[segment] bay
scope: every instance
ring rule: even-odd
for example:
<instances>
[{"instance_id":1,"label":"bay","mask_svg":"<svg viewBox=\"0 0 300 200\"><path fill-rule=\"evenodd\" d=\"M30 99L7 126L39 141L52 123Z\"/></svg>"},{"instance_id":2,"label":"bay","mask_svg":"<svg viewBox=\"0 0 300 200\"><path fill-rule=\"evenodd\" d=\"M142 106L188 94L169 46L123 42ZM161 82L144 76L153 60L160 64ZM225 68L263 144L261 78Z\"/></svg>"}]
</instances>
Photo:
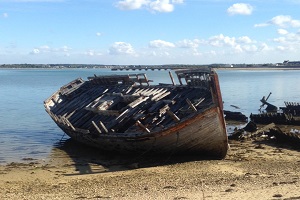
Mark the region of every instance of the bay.
<instances>
[{"instance_id":1,"label":"bay","mask_svg":"<svg viewBox=\"0 0 300 200\"><path fill-rule=\"evenodd\" d=\"M159 83L172 83L167 71L112 71L109 69L0 69L0 164L4 164L10 162L18 162L25 158L46 159L49 155L54 147L60 140L64 134L51 119L45 111L42 102L63 85L79 77L85 79L89 76L111 74L146 73L149 79L155 80L154 84ZM219 76L221 89L225 110L239 111L248 116L252 113L257 113L260 105L260 99L272 92L269 102L279 106L284 106L284 101L294 101L299 102L300 89L299 84L300 71L294 70L216 70ZM240 109L235 108L232 105L239 107Z\"/></svg>"}]
</instances>

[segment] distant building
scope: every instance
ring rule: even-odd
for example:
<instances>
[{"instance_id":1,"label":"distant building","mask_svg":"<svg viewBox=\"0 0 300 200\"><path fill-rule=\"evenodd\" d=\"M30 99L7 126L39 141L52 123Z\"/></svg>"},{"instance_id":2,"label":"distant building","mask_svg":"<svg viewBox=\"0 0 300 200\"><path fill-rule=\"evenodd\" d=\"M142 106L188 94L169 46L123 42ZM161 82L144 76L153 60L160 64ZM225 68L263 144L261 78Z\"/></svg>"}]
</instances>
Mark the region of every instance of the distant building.
<instances>
[{"instance_id":1,"label":"distant building","mask_svg":"<svg viewBox=\"0 0 300 200\"><path fill-rule=\"evenodd\" d=\"M293 61L285 60L283 63L284 66L295 67L300 67L300 61Z\"/></svg>"}]
</instances>

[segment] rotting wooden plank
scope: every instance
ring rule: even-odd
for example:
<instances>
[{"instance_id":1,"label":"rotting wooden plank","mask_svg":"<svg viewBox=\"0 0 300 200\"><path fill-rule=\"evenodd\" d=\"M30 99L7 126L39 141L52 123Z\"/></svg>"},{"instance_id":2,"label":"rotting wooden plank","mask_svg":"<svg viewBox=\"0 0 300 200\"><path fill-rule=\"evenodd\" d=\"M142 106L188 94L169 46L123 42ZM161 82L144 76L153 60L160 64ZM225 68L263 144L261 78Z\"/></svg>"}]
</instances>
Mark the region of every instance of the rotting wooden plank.
<instances>
[{"instance_id":1,"label":"rotting wooden plank","mask_svg":"<svg viewBox=\"0 0 300 200\"><path fill-rule=\"evenodd\" d=\"M206 98L200 98L199 100L195 105L195 107L199 106L205 99Z\"/></svg>"},{"instance_id":2,"label":"rotting wooden plank","mask_svg":"<svg viewBox=\"0 0 300 200\"><path fill-rule=\"evenodd\" d=\"M189 105L191 109L195 112L197 112L197 110L190 100L187 98L186 101Z\"/></svg>"},{"instance_id":3,"label":"rotting wooden plank","mask_svg":"<svg viewBox=\"0 0 300 200\"><path fill-rule=\"evenodd\" d=\"M150 133L150 130L145 126L138 120L136 122L137 126L139 126L142 130L148 132L146 133Z\"/></svg>"},{"instance_id":4,"label":"rotting wooden plank","mask_svg":"<svg viewBox=\"0 0 300 200\"><path fill-rule=\"evenodd\" d=\"M87 113L82 116L81 116L74 122L72 123L77 127L82 127L82 125L86 123L88 120L94 116L94 113L90 112L87 112Z\"/></svg>"},{"instance_id":5,"label":"rotting wooden plank","mask_svg":"<svg viewBox=\"0 0 300 200\"><path fill-rule=\"evenodd\" d=\"M128 104L129 107L134 108L143 102L148 100L149 98L150 97L145 97L143 96L139 98L132 102L133 103Z\"/></svg>"},{"instance_id":6,"label":"rotting wooden plank","mask_svg":"<svg viewBox=\"0 0 300 200\"><path fill-rule=\"evenodd\" d=\"M74 109L72 107L77 108L78 109L82 109L91 103L95 97L95 96L99 96L100 93L101 95L102 90L97 90L97 88L93 88L92 90L87 91L86 95L84 95L88 97L86 98L82 98L81 97L82 101L74 101L77 103L73 105L72 106L71 108L68 109ZM103 87L102 89L104 89Z\"/></svg>"},{"instance_id":7,"label":"rotting wooden plank","mask_svg":"<svg viewBox=\"0 0 300 200\"><path fill-rule=\"evenodd\" d=\"M153 101L155 98L157 98L163 94L163 93L167 91L167 89L163 88L161 88L159 89L150 95L149 95Z\"/></svg>"},{"instance_id":8,"label":"rotting wooden plank","mask_svg":"<svg viewBox=\"0 0 300 200\"><path fill-rule=\"evenodd\" d=\"M123 101L126 103L130 103L134 101L140 97L140 95L123 95Z\"/></svg>"},{"instance_id":9,"label":"rotting wooden plank","mask_svg":"<svg viewBox=\"0 0 300 200\"><path fill-rule=\"evenodd\" d=\"M180 118L170 110L167 110L166 112L170 117L171 115L171 117L174 121L179 122L180 120Z\"/></svg>"},{"instance_id":10,"label":"rotting wooden plank","mask_svg":"<svg viewBox=\"0 0 300 200\"><path fill-rule=\"evenodd\" d=\"M74 108L76 108L78 109L83 107L87 105L86 104L90 102L93 97L97 88L93 87L86 90L86 91L79 95L75 97L70 101L68 101L66 100L67 103L65 104L60 104L60 107L54 108L54 110L53 111L59 115L60 114L65 113L63 112L68 112ZM98 87L98 92L102 93L100 92L102 92Z\"/></svg>"},{"instance_id":11,"label":"rotting wooden plank","mask_svg":"<svg viewBox=\"0 0 300 200\"><path fill-rule=\"evenodd\" d=\"M128 108L128 112L123 116L118 119L119 120L115 122L110 124L109 128L114 127L112 128L116 131L118 131L118 129L123 129L123 131L126 126L127 128L127 130L130 126L134 125L133 124L129 126L125 124L130 123L132 123L131 122L135 115L148 109L151 105L151 100L148 98L147 100L142 102L138 107L132 108Z\"/></svg>"},{"instance_id":12,"label":"rotting wooden plank","mask_svg":"<svg viewBox=\"0 0 300 200\"><path fill-rule=\"evenodd\" d=\"M90 132L90 131L86 129L76 128L75 127L75 131L78 132L85 134L89 134Z\"/></svg>"},{"instance_id":13,"label":"rotting wooden plank","mask_svg":"<svg viewBox=\"0 0 300 200\"><path fill-rule=\"evenodd\" d=\"M149 113L155 112L159 109L164 105L165 105L163 101L160 101L153 103L149 109L148 108Z\"/></svg>"},{"instance_id":14,"label":"rotting wooden plank","mask_svg":"<svg viewBox=\"0 0 300 200\"><path fill-rule=\"evenodd\" d=\"M69 127L73 130L75 131L75 129L73 125L68 121L69 120L64 117L62 115L60 118L62 123Z\"/></svg>"},{"instance_id":15,"label":"rotting wooden plank","mask_svg":"<svg viewBox=\"0 0 300 200\"><path fill-rule=\"evenodd\" d=\"M150 88L144 88L140 91L139 95L140 95L143 96L141 95L146 96L144 95L152 89Z\"/></svg>"},{"instance_id":16,"label":"rotting wooden plank","mask_svg":"<svg viewBox=\"0 0 300 200\"><path fill-rule=\"evenodd\" d=\"M173 87L174 85L175 87L175 81L171 71L169 71L169 75L171 79Z\"/></svg>"},{"instance_id":17,"label":"rotting wooden plank","mask_svg":"<svg viewBox=\"0 0 300 200\"><path fill-rule=\"evenodd\" d=\"M171 92L169 91L167 92L166 92L162 94L152 98L152 100L157 101L161 100L162 99L171 94Z\"/></svg>"},{"instance_id":18,"label":"rotting wooden plank","mask_svg":"<svg viewBox=\"0 0 300 200\"><path fill-rule=\"evenodd\" d=\"M104 131L106 133L108 133L108 129L106 127L101 120L100 122L99 120L99 123L101 127Z\"/></svg>"},{"instance_id":19,"label":"rotting wooden plank","mask_svg":"<svg viewBox=\"0 0 300 200\"><path fill-rule=\"evenodd\" d=\"M143 94L143 95L148 96L154 95L153 96L159 93L161 92L159 91L163 91L161 89L163 88L152 88L152 89L144 93Z\"/></svg>"},{"instance_id":20,"label":"rotting wooden plank","mask_svg":"<svg viewBox=\"0 0 300 200\"><path fill-rule=\"evenodd\" d=\"M119 114L120 114L118 110L99 110L96 108L85 108L85 110L90 111L94 113L106 116L119 116Z\"/></svg>"},{"instance_id":21,"label":"rotting wooden plank","mask_svg":"<svg viewBox=\"0 0 300 200\"><path fill-rule=\"evenodd\" d=\"M159 116L162 116L165 112L166 114L166 111L170 109L169 105L167 105L163 106L160 110L159 108Z\"/></svg>"},{"instance_id":22,"label":"rotting wooden plank","mask_svg":"<svg viewBox=\"0 0 300 200\"><path fill-rule=\"evenodd\" d=\"M92 121L92 124L97 131L101 136L102 132L99 127L98 127L94 121Z\"/></svg>"}]
</instances>

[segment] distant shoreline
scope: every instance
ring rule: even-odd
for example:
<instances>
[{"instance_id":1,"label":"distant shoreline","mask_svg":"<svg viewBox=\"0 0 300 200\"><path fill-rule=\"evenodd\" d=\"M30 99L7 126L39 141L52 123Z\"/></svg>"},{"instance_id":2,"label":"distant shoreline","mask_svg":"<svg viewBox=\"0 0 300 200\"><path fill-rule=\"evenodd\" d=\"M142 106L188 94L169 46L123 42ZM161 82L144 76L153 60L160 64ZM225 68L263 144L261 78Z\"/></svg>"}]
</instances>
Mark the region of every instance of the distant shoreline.
<instances>
[{"instance_id":1,"label":"distant shoreline","mask_svg":"<svg viewBox=\"0 0 300 200\"><path fill-rule=\"evenodd\" d=\"M293 67L285 68L274 68L276 67L270 68L261 68L249 67L247 68L213 68L216 70L300 70L300 67L296 67L292 68Z\"/></svg>"},{"instance_id":2,"label":"distant shoreline","mask_svg":"<svg viewBox=\"0 0 300 200\"><path fill-rule=\"evenodd\" d=\"M8 69L15 70L27 69L30 70L41 70L39 69L46 70L55 70L72 69L110 69L110 70L114 68L96 67L64 67L60 68L52 67L28 67L30 68L24 67L0 67L0 70L10 70ZM275 67L244 67L246 68L240 67L210 67L216 70L250 70L248 71L253 70L300 70L300 67L279 67L281 68ZM175 69L167 69L170 70L177 70ZM148 71L143 69L142 69L142 71ZM161 70L166 70L162 68ZM134 71L135 70L129 69L130 70ZM115 71L119 71L121 70L117 70Z\"/></svg>"}]
</instances>

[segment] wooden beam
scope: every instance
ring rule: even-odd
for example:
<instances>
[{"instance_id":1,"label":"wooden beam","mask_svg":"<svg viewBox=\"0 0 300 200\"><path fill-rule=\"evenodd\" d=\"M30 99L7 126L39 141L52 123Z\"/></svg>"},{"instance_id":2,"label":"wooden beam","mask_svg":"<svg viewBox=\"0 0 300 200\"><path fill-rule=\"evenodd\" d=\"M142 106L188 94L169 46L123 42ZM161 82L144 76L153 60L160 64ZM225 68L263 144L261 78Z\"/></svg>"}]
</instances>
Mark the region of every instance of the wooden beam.
<instances>
[{"instance_id":1,"label":"wooden beam","mask_svg":"<svg viewBox=\"0 0 300 200\"><path fill-rule=\"evenodd\" d=\"M137 127L138 126L143 130L149 133L150 133L150 130L146 127L138 120L136 122Z\"/></svg>"},{"instance_id":2,"label":"wooden beam","mask_svg":"<svg viewBox=\"0 0 300 200\"><path fill-rule=\"evenodd\" d=\"M174 114L171 110L167 110L166 113L170 116L171 116L174 121L179 122L180 120L180 118Z\"/></svg>"},{"instance_id":3,"label":"wooden beam","mask_svg":"<svg viewBox=\"0 0 300 200\"><path fill-rule=\"evenodd\" d=\"M171 79L173 86L175 85L175 82L172 74L171 71L169 71L169 75Z\"/></svg>"},{"instance_id":4,"label":"wooden beam","mask_svg":"<svg viewBox=\"0 0 300 200\"><path fill-rule=\"evenodd\" d=\"M187 97L186 101L189 105L191 109L195 112L197 112L197 109L196 108L188 98Z\"/></svg>"},{"instance_id":5,"label":"wooden beam","mask_svg":"<svg viewBox=\"0 0 300 200\"><path fill-rule=\"evenodd\" d=\"M106 127L102 122L103 121L99 121L100 126L101 126L105 133L108 133L108 129Z\"/></svg>"},{"instance_id":6,"label":"wooden beam","mask_svg":"<svg viewBox=\"0 0 300 200\"><path fill-rule=\"evenodd\" d=\"M99 134L103 134L102 133L100 129L93 120L92 123L95 128Z\"/></svg>"}]
</instances>

